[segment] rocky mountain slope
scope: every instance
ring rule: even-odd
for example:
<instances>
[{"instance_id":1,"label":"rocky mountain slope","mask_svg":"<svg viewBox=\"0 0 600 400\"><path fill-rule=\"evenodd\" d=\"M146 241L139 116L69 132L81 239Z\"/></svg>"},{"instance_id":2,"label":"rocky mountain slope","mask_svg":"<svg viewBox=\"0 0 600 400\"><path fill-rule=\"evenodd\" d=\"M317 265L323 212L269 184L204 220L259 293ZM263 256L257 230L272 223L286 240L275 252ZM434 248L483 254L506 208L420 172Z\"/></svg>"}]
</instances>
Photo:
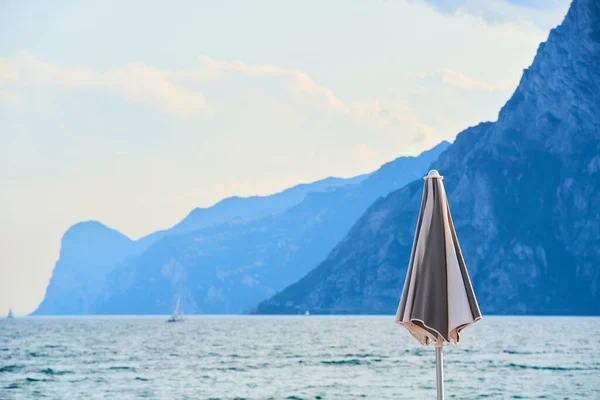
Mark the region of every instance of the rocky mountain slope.
<instances>
[{"instance_id":1,"label":"rocky mountain slope","mask_svg":"<svg viewBox=\"0 0 600 400\"><path fill-rule=\"evenodd\" d=\"M445 142L418 157L402 157L385 165L377 172L348 179L329 178L312 183L299 185L270 196L234 197L226 199L209 208L197 208L171 229L157 232L135 241L97 222L88 222L75 225L64 236L59 260L56 265L44 299L33 315L74 314L141 314L169 312L175 295L185 295L183 303L186 312L242 312L300 277L330 250L374 199L396 189L420 174L449 144ZM344 204L348 198L357 198L353 204ZM260 272L243 272L253 268Z\"/></svg>"},{"instance_id":2,"label":"rocky mountain slope","mask_svg":"<svg viewBox=\"0 0 600 400\"><path fill-rule=\"evenodd\" d=\"M41 315L67 314L72 315L86 314L90 312L90 304L96 301L98 295L103 293L106 277L121 263L142 253L152 245L168 235L181 234L216 225L238 218L249 220L257 219L270 215L276 215L301 202L308 193L323 191L338 187L357 185L369 175L363 175L348 179L336 178L328 178L307 184L301 184L269 196L255 196L246 198L236 197L227 198L208 208L196 208L181 221L170 229L158 231L134 241L115 230L107 227L95 220L76 224L67 230L62 239L60 257L56 264L43 301L32 315Z\"/></svg>"},{"instance_id":3,"label":"rocky mountain slope","mask_svg":"<svg viewBox=\"0 0 600 400\"><path fill-rule=\"evenodd\" d=\"M303 201L279 215L251 221L239 220L177 236L167 236L139 256L128 260L111 274L105 291L90 311L102 314L148 314L169 312L176 296L180 296L187 313L241 313L300 278L332 249L357 219L376 198L400 187L422 174L449 144L445 142L417 157L402 157L383 166L357 185L350 185L325 191L309 193Z\"/></svg>"},{"instance_id":4,"label":"rocky mountain slope","mask_svg":"<svg viewBox=\"0 0 600 400\"><path fill-rule=\"evenodd\" d=\"M436 167L443 175L458 236L483 314L555 314L600 315L600 2L596 0L574 0L562 24L550 32L548 40L540 45L533 63L524 73L516 91L500 112L496 123L484 123L461 132L454 143L437 161ZM258 306L259 313L356 313L394 314L405 278L422 191L423 180L419 179L373 204L325 260L301 280Z\"/></svg>"}]
</instances>

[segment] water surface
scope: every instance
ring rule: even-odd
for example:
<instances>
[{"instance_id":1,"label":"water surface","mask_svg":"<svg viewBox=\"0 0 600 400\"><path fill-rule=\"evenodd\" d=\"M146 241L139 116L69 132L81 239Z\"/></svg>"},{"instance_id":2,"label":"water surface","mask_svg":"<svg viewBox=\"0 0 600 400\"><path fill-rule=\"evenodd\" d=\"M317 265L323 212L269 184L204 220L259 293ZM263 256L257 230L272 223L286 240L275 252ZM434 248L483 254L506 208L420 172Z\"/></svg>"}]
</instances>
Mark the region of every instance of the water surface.
<instances>
[{"instance_id":1,"label":"water surface","mask_svg":"<svg viewBox=\"0 0 600 400\"><path fill-rule=\"evenodd\" d=\"M393 317L338 316L282 317L227 316L211 317L188 317L183 323L167 324L164 317L135 317L31 318L0 321L0 399L135 399L140 398L163 399L421 399L435 398L435 356L433 348L422 348L404 329L393 324ZM446 398L451 399L600 399L600 318L534 317L485 317L482 321L464 330L461 345L445 349Z\"/></svg>"}]
</instances>

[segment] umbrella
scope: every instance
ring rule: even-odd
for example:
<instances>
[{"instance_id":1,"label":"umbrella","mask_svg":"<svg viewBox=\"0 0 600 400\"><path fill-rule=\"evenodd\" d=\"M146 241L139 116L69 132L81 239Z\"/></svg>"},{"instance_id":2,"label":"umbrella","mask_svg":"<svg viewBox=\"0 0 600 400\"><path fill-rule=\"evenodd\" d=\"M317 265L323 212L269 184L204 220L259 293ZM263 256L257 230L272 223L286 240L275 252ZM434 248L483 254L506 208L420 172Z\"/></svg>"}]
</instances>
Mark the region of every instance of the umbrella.
<instances>
[{"instance_id":1,"label":"umbrella","mask_svg":"<svg viewBox=\"0 0 600 400\"><path fill-rule=\"evenodd\" d=\"M436 344L436 375L438 400L443 399L443 368L442 347L444 343L450 344L459 342L461 329L481 319L481 315L461 252L451 217L442 178L436 170L431 170L425 178L424 191L409 266L396 317L395 322L407 328L413 337L423 345Z\"/></svg>"}]
</instances>

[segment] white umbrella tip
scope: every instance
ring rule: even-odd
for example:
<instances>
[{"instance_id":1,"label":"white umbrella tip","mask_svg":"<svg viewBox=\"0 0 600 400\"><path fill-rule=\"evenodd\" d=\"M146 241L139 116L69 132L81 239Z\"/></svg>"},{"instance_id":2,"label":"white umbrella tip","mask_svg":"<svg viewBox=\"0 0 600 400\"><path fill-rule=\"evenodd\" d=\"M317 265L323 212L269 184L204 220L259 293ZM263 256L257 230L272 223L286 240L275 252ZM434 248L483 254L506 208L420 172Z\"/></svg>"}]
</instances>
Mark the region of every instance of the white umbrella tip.
<instances>
[{"instance_id":1,"label":"white umbrella tip","mask_svg":"<svg viewBox=\"0 0 600 400\"><path fill-rule=\"evenodd\" d=\"M425 178L425 179L430 178L442 178L442 177L437 170L433 169L431 170L430 170L428 174Z\"/></svg>"}]
</instances>

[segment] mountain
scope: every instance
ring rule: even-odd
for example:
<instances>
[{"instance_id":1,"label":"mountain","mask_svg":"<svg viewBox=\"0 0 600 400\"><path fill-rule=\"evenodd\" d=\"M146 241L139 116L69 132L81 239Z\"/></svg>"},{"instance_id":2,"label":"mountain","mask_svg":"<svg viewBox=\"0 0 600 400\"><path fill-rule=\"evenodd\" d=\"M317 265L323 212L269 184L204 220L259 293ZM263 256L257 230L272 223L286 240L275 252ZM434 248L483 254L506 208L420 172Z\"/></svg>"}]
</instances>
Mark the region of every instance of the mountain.
<instances>
[{"instance_id":1,"label":"mountain","mask_svg":"<svg viewBox=\"0 0 600 400\"><path fill-rule=\"evenodd\" d=\"M169 235L180 234L223 223L236 218L255 219L270 215L275 215L301 202L308 193L328 190L332 188L358 184L366 178L367 174L348 179L336 178L328 178L311 183L298 185L270 196L255 196L246 198L234 197L223 200L209 208L196 208L187 217L170 229L155 232L134 241L115 230L95 221L78 223L69 228L62 238L60 257L54 269L43 301L32 315L48 315L63 314L74 315L89 314L91 305L104 290L105 278L120 264L124 263L127 259L141 254L152 245Z\"/></svg>"},{"instance_id":2,"label":"mountain","mask_svg":"<svg viewBox=\"0 0 600 400\"><path fill-rule=\"evenodd\" d=\"M550 31L548 40L540 45L532 65L524 72L517 89L500 112L496 122L479 124L460 133L452 146L441 155L435 166L443 176L457 233L482 312L490 314L553 314L600 315L600 2L596 0L574 0L561 26ZM257 313L314 313L395 314L406 273L422 194L423 181L419 179L374 203L323 261L302 279L258 306Z\"/></svg>"},{"instance_id":3,"label":"mountain","mask_svg":"<svg viewBox=\"0 0 600 400\"><path fill-rule=\"evenodd\" d=\"M112 269L116 263L128 256L135 254L136 250L135 242L124 235L97 222L81 222L69 228L62 238L60 256L53 273L44 300L33 314L38 315L67 314L77 315L89 312L89 305L103 288L104 278ZM85 269L78 267L85 264ZM110 252L104 251L110 248Z\"/></svg>"},{"instance_id":4,"label":"mountain","mask_svg":"<svg viewBox=\"0 0 600 400\"><path fill-rule=\"evenodd\" d=\"M385 165L357 184L308 193L301 202L280 214L249 221L241 219L179 235L167 235L140 255L126 261L111 273L105 291L91 309L92 314L153 314L170 312L175 296L180 296L185 310L190 313L241 313L300 278L332 249L357 219L375 199L396 189L426 172L429 166L449 144L444 142L417 157L401 157Z\"/></svg>"},{"instance_id":5,"label":"mountain","mask_svg":"<svg viewBox=\"0 0 600 400\"><path fill-rule=\"evenodd\" d=\"M169 234L178 234L192 232L210 226L221 224L237 218L248 219L254 219L279 214L302 201L308 193L328 190L332 188L357 184L366 178L368 174L346 179L331 177L307 184L301 184L269 196L233 197L227 198L208 208L197 208L191 211L184 219L169 230Z\"/></svg>"}]
</instances>

